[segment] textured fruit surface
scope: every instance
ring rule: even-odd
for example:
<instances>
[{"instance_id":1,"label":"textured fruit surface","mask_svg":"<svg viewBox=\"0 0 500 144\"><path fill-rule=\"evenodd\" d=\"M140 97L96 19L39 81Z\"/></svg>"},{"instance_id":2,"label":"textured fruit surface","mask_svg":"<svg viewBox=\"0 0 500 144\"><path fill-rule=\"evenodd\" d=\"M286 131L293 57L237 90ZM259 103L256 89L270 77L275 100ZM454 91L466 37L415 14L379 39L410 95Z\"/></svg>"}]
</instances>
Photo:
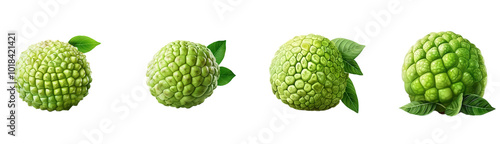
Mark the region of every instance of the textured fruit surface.
<instances>
[{"instance_id":1,"label":"textured fruit surface","mask_svg":"<svg viewBox=\"0 0 500 144\"><path fill-rule=\"evenodd\" d=\"M309 35L297 36L285 43L280 48L275 54L270 67L271 83L273 93L284 103L295 109L304 110L324 110L337 106L342 97L346 87L346 81L348 77L348 73L344 72L344 66L342 57L340 53L333 43L328 39L322 36L310 34Z\"/></svg>"},{"instance_id":2,"label":"textured fruit surface","mask_svg":"<svg viewBox=\"0 0 500 144\"><path fill-rule=\"evenodd\" d=\"M430 33L413 45L407 54L404 61L402 77L405 84L405 89L409 96L411 101L418 101L435 102L440 103L446 106L456 97L462 93L465 95L472 94L483 96L486 84L486 70L481 52L476 46L460 35L450 32L440 32L438 33Z\"/></svg>"},{"instance_id":3,"label":"textured fruit surface","mask_svg":"<svg viewBox=\"0 0 500 144\"><path fill-rule=\"evenodd\" d=\"M211 95L217 86L217 81L219 77L220 70L215 58L209 49L203 45L187 41L176 41L168 44L155 54L153 60L149 63L146 74L148 78L147 83L150 87L150 91L153 96L155 96L158 102L168 106L189 108L203 103L205 99Z\"/></svg>"},{"instance_id":4,"label":"textured fruit surface","mask_svg":"<svg viewBox=\"0 0 500 144\"><path fill-rule=\"evenodd\" d=\"M22 52L16 64L16 76L15 78L17 90L21 99L30 105L38 109L53 111L69 110L72 106L76 106L88 93L92 79L89 64L86 60L86 56L75 47L69 44L64 42L47 40L30 46L26 51Z\"/></svg>"}]
</instances>

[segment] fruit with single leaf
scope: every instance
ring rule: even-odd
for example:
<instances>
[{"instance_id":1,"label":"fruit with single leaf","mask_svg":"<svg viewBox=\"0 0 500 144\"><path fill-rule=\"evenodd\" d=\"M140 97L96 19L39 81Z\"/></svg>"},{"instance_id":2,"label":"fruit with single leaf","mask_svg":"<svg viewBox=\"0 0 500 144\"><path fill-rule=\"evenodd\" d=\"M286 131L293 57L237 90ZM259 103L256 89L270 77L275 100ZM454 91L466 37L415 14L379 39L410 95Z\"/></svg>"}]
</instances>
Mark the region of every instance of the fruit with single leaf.
<instances>
[{"instance_id":1,"label":"fruit with single leaf","mask_svg":"<svg viewBox=\"0 0 500 144\"><path fill-rule=\"evenodd\" d=\"M147 78L147 85L150 86L150 92L156 98L158 102L166 106L189 108L203 103L205 99L212 95L213 92L216 87L224 85L230 82L235 76L233 72L227 68L223 67L219 67L219 65L223 60L226 48L226 41L218 41L211 44L207 47L201 44L185 41L176 41L169 43L158 51L148 65L146 74Z\"/></svg>"},{"instance_id":2,"label":"fruit with single leaf","mask_svg":"<svg viewBox=\"0 0 500 144\"><path fill-rule=\"evenodd\" d=\"M56 110L56 111L69 110L72 106L76 106L89 93L90 83L92 82L90 66L86 59L85 52L88 52L101 43L85 36L75 36L68 43L59 41L46 40L30 46L20 56L16 64L15 77L17 91L19 92L19 97L29 105L39 109L51 111Z\"/></svg>"},{"instance_id":3,"label":"fruit with single leaf","mask_svg":"<svg viewBox=\"0 0 500 144\"><path fill-rule=\"evenodd\" d=\"M336 106L341 100L347 107L358 113L359 108L357 96L352 81L348 78L348 73L362 75L360 68L354 59L360 54L364 46L343 38L339 38L331 40L319 35L310 34L295 37L282 45L275 54L270 67L270 80L273 92L279 100L293 108L301 110L326 110Z\"/></svg>"},{"instance_id":4,"label":"fruit with single leaf","mask_svg":"<svg viewBox=\"0 0 500 144\"><path fill-rule=\"evenodd\" d=\"M428 114L434 110L446 115L453 116L462 111L466 114L474 115L478 115L486 113L494 109L483 97L485 91L487 76L486 68L484 64L484 60L479 49L472 43L458 34L449 31L445 32L431 33L416 42L406 54L402 70L402 76L406 90L412 102L400 108L412 114L420 115L424 115ZM470 101L480 102L482 103L469 103ZM471 110L473 106L475 110Z\"/></svg>"}]
</instances>

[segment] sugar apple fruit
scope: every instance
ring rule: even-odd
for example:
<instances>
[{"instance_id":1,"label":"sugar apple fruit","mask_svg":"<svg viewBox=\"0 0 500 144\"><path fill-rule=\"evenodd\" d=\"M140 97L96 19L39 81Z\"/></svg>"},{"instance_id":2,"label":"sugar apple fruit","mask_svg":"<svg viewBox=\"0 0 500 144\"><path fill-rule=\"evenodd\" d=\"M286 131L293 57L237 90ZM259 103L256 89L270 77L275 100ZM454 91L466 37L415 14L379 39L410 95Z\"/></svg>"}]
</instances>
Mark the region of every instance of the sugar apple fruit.
<instances>
[{"instance_id":1,"label":"sugar apple fruit","mask_svg":"<svg viewBox=\"0 0 500 144\"><path fill-rule=\"evenodd\" d=\"M169 43L156 53L148 65L146 74L147 78L147 85L150 86L150 91L153 96L155 96L158 102L166 106L189 108L203 103L206 98L212 95L213 91L219 85L227 84L235 75L228 69L223 67L219 67L220 62L224 56L225 48L225 41L220 41L210 45L215 51L222 52L221 60L218 61L210 49L201 44L195 43L188 41L181 41L180 40ZM233 76L228 76L229 72ZM229 81L224 81L229 77Z\"/></svg>"},{"instance_id":2,"label":"sugar apple fruit","mask_svg":"<svg viewBox=\"0 0 500 144\"><path fill-rule=\"evenodd\" d=\"M341 99L349 108L358 113L358 104L353 85L348 76L348 72L358 74L362 74L357 64L354 59L361 51L364 47L346 39L339 39L331 40L319 35L310 34L295 37L282 45L275 54L270 67L270 80L273 92L279 100L293 108L300 110L326 110L336 106ZM345 88L350 85L351 92L347 93ZM359 72L348 71L354 68ZM346 101L342 98L347 94Z\"/></svg>"},{"instance_id":3,"label":"sugar apple fruit","mask_svg":"<svg viewBox=\"0 0 500 144\"><path fill-rule=\"evenodd\" d=\"M437 112L445 113L451 116L457 114L466 96L473 95L481 97L484 95L487 78L487 73L483 58L479 49L472 43L458 34L449 31L445 32L431 33L416 42L406 54L402 70L402 76L406 90L412 102L416 102L435 103ZM429 112L419 114L423 115Z\"/></svg>"},{"instance_id":4,"label":"sugar apple fruit","mask_svg":"<svg viewBox=\"0 0 500 144\"><path fill-rule=\"evenodd\" d=\"M23 101L27 102L29 106L32 106L38 109L53 111L69 110L72 106L76 106L88 93L92 80L90 67L85 55L74 46L69 43L58 41L46 40L30 46L26 51L22 52L16 64L15 76L16 86L19 96Z\"/></svg>"}]
</instances>

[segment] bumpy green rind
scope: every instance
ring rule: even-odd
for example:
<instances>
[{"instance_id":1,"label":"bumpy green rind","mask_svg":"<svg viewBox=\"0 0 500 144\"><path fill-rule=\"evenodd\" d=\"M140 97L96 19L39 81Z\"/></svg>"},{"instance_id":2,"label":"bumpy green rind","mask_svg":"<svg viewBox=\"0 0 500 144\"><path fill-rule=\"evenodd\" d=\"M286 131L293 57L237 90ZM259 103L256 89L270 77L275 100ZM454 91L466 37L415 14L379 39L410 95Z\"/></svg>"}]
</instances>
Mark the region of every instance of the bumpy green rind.
<instances>
[{"instance_id":1,"label":"bumpy green rind","mask_svg":"<svg viewBox=\"0 0 500 144\"><path fill-rule=\"evenodd\" d=\"M458 96L462 93L465 95L472 94L483 96L485 90L487 75L483 58L480 51L476 46L460 35L447 31L449 32L430 33L420 40L410 49L405 58L402 70L402 77L405 84L405 89L409 96L411 101L422 101L439 103L448 106L454 98Z\"/></svg>"},{"instance_id":2,"label":"bumpy green rind","mask_svg":"<svg viewBox=\"0 0 500 144\"><path fill-rule=\"evenodd\" d=\"M29 105L39 109L51 111L56 110L56 111L69 110L72 106L76 106L88 93L92 79L89 64L86 60L86 56L75 47L69 44L64 42L47 40L30 46L29 48L20 55L19 59L16 63L16 74L15 78L17 91L19 92L19 97Z\"/></svg>"},{"instance_id":3,"label":"bumpy green rind","mask_svg":"<svg viewBox=\"0 0 500 144\"><path fill-rule=\"evenodd\" d=\"M161 103L167 106L189 108L203 103L206 98L212 95L213 91L217 86L217 81L220 74L220 69L214 56L206 46L188 41L175 41L168 44L155 54L153 59L148 65L146 77L148 76L147 83L150 87L150 91L153 96L155 96L159 103Z\"/></svg>"},{"instance_id":4,"label":"bumpy green rind","mask_svg":"<svg viewBox=\"0 0 500 144\"><path fill-rule=\"evenodd\" d=\"M340 53L333 43L328 39L322 36L310 34L309 35L297 36L285 43L280 48L275 54L270 67L270 81L272 86L272 90L276 97L286 104L293 108L301 110L324 110L329 109L338 105L345 91L348 73L344 72L344 66L342 57Z\"/></svg>"}]
</instances>

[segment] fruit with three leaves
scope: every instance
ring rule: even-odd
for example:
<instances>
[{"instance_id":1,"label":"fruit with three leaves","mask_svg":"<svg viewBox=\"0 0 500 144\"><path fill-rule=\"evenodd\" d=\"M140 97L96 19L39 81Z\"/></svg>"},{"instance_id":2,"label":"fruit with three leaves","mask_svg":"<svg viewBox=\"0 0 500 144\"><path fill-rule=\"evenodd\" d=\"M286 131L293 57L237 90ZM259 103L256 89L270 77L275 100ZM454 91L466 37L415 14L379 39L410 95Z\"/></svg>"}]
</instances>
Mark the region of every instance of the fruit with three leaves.
<instances>
[{"instance_id":1,"label":"fruit with three leaves","mask_svg":"<svg viewBox=\"0 0 500 144\"><path fill-rule=\"evenodd\" d=\"M485 91L487 76L486 67L480 50L472 43L458 34L449 31L445 32L431 33L416 42L406 54L402 70L402 76L406 90L412 102L400 108L412 114L421 115L426 115L435 110L443 114L454 116L460 112L470 115L481 115L495 109L482 97Z\"/></svg>"},{"instance_id":2,"label":"fruit with three leaves","mask_svg":"<svg viewBox=\"0 0 500 144\"><path fill-rule=\"evenodd\" d=\"M273 92L279 100L293 108L300 110L309 110L313 111L326 110L336 106L341 101L349 108L357 113L359 109L357 96L352 81L348 78L348 73L362 75L360 68L354 59L359 55L364 48L364 46L343 38L339 38L331 40L319 35L310 34L295 37L282 45L275 54L270 67L270 80Z\"/></svg>"}]
</instances>

